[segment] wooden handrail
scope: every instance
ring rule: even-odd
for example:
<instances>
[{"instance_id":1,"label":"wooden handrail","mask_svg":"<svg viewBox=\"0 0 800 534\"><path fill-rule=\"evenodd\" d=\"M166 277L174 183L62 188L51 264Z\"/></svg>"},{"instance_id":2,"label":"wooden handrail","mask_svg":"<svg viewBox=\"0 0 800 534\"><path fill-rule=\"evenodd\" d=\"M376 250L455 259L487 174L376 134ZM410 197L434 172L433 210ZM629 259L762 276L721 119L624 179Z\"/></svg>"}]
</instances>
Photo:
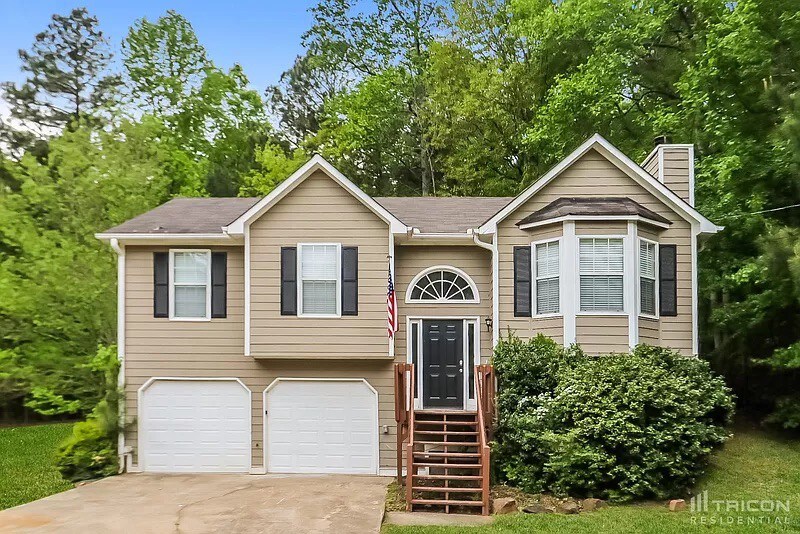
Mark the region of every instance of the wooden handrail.
<instances>
[{"instance_id":1,"label":"wooden handrail","mask_svg":"<svg viewBox=\"0 0 800 534\"><path fill-rule=\"evenodd\" d=\"M408 439L413 450L414 395L415 387L415 380L414 365L407 363L396 363L394 367L395 418L397 426L397 479L398 485L402 484L403 452L403 445ZM410 471L411 463L407 463L407 472Z\"/></svg>"},{"instance_id":2,"label":"wooden handrail","mask_svg":"<svg viewBox=\"0 0 800 534\"><path fill-rule=\"evenodd\" d=\"M488 444L492 429L494 417L494 378L492 365L481 364L476 366L475 370L476 384L476 396L479 445L482 466L481 476L482 498L483 503L482 510L483 515L488 515L490 511L489 501L490 467L490 448Z\"/></svg>"}]
</instances>

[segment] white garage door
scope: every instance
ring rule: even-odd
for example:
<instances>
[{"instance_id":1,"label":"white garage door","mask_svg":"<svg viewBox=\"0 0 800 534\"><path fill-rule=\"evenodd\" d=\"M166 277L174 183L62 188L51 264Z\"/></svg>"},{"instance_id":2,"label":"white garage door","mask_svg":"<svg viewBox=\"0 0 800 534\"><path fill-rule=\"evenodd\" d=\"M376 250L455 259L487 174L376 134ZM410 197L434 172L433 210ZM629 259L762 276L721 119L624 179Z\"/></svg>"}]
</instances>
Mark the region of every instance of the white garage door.
<instances>
[{"instance_id":1,"label":"white garage door","mask_svg":"<svg viewBox=\"0 0 800 534\"><path fill-rule=\"evenodd\" d=\"M251 457L250 434L251 407L249 391L238 381L228 380L155 380L142 392L140 408L140 464L144 470L154 472L249 472Z\"/></svg>"},{"instance_id":2,"label":"white garage door","mask_svg":"<svg viewBox=\"0 0 800 534\"><path fill-rule=\"evenodd\" d=\"M377 394L364 381L279 380L266 394L268 472L293 473L327 473L376 474L378 469L378 445Z\"/></svg>"}]
</instances>

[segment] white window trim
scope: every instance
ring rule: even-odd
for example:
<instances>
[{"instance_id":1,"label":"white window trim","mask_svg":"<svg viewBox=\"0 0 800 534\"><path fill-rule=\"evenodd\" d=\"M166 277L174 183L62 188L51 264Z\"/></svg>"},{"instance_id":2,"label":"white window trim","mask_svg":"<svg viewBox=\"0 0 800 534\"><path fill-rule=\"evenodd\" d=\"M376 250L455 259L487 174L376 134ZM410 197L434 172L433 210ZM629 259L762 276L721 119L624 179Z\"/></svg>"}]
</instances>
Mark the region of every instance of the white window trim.
<instances>
[{"instance_id":1,"label":"white window trim","mask_svg":"<svg viewBox=\"0 0 800 534\"><path fill-rule=\"evenodd\" d=\"M563 268L565 251L562 245L562 237L552 238L531 242L531 256L532 276L531 293L532 317L539 318L558 318L563 316L563 303L561 286L564 280L564 272ZM559 271L557 277L559 281L559 312L538 314L537 297L537 284L538 278L536 258L536 246L557 242L559 249Z\"/></svg>"},{"instance_id":2,"label":"white window trim","mask_svg":"<svg viewBox=\"0 0 800 534\"><path fill-rule=\"evenodd\" d=\"M575 237L575 266L576 316L628 316L630 311L626 304L625 296L627 284L630 283L631 274L625 266L629 263L626 252L629 240L628 235L624 234L577 234ZM621 239L623 246L623 310L619 311L581 311L580 306L580 280L581 276L580 267L580 241L584 239Z\"/></svg>"},{"instance_id":3,"label":"white window trim","mask_svg":"<svg viewBox=\"0 0 800 534\"><path fill-rule=\"evenodd\" d=\"M641 255L640 247L637 246L636 277L636 294L637 310L640 317L652 319L660 319L660 302L659 279L659 243L655 241L642 237L638 237L638 242L645 242L654 245L655 250L654 259L654 291L655 313L651 314L645 313L641 311L641 280L642 276L640 271Z\"/></svg>"},{"instance_id":4,"label":"white window trim","mask_svg":"<svg viewBox=\"0 0 800 534\"><path fill-rule=\"evenodd\" d=\"M341 274L341 243L335 243L307 242L305 243L297 243L297 263L296 267L297 289L297 317L306 318L341 318L341 289L342 285ZM336 258L336 314L316 314L303 312L302 298L303 294L302 261L302 251L304 246L335 246L337 251Z\"/></svg>"},{"instance_id":5,"label":"white window trim","mask_svg":"<svg viewBox=\"0 0 800 534\"><path fill-rule=\"evenodd\" d=\"M211 292L212 288L211 281L211 272L212 268L211 263L211 249L169 249L168 276L169 282L169 320L176 321L198 322L211 320ZM208 259L207 263L206 292L206 312L205 317L179 317L175 316L175 294L174 271L174 255L177 253L187 253L185 252L196 253L205 253Z\"/></svg>"},{"instance_id":6,"label":"white window trim","mask_svg":"<svg viewBox=\"0 0 800 534\"><path fill-rule=\"evenodd\" d=\"M467 304L475 304L480 303L480 295L477 286L471 277L464 271L456 267L449 265L437 265L421 270L410 282L406 289L405 302L411 304L446 304L450 305ZM411 295L413 290L421 279L432 272L441 270L444 271L450 271L462 277L468 284L474 295L473 299L460 300L444 299L428 300L416 299L412 299Z\"/></svg>"}]
</instances>

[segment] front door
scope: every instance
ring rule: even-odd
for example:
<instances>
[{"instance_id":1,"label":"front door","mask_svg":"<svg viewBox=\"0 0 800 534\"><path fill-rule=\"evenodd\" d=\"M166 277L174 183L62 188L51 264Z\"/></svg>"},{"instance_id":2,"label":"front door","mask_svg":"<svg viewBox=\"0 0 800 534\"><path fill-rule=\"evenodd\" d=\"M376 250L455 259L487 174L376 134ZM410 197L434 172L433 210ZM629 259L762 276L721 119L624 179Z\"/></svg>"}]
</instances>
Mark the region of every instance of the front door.
<instances>
[{"instance_id":1,"label":"front door","mask_svg":"<svg viewBox=\"0 0 800 534\"><path fill-rule=\"evenodd\" d=\"M422 322L423 328L423 367L422 371L423 389L423 408L463 408L464 375L463 348L463 320L426 320Z\"/></svg>"}]
</instances>

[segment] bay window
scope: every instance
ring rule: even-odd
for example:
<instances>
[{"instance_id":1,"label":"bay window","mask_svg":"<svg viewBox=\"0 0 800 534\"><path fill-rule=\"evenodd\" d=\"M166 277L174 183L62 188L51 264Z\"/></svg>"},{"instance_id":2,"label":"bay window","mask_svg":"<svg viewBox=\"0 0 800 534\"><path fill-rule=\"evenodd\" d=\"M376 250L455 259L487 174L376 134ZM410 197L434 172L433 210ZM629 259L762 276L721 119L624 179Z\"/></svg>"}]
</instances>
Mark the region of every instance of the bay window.
<instances>
[{"instance_id":1,"label":"bay window","mask_svg":"<svg viewBox=\"0 0 800 534\"><path fill-rule=\"evenodd\" d=\"M556 314L560 312L559 281L560 258L559 253L559 240L534 244L535 300L536 315L549 314Z\"/></svg>"},{"instance_id":2,"label":"bay window","mask_svg":"<svg viewBox=\"0 0 800 534\"><path fill-rule=\"evenodd\" d=\"M656 266L657 245L651 241L640 240L639 245L639 259L640 313L648 315L656 315L656 281L657 279Z\"/></svg>"},{"instance_id":3,"label":"bay window","mask_svg":"<svg viewBox=\"0 0 800 534\"><path fill-rule=\"evenodd\" d=\"M624 247L622 238L581 238L579 242L580 312L624 312Z\"/></svg>"}]
</instances>

